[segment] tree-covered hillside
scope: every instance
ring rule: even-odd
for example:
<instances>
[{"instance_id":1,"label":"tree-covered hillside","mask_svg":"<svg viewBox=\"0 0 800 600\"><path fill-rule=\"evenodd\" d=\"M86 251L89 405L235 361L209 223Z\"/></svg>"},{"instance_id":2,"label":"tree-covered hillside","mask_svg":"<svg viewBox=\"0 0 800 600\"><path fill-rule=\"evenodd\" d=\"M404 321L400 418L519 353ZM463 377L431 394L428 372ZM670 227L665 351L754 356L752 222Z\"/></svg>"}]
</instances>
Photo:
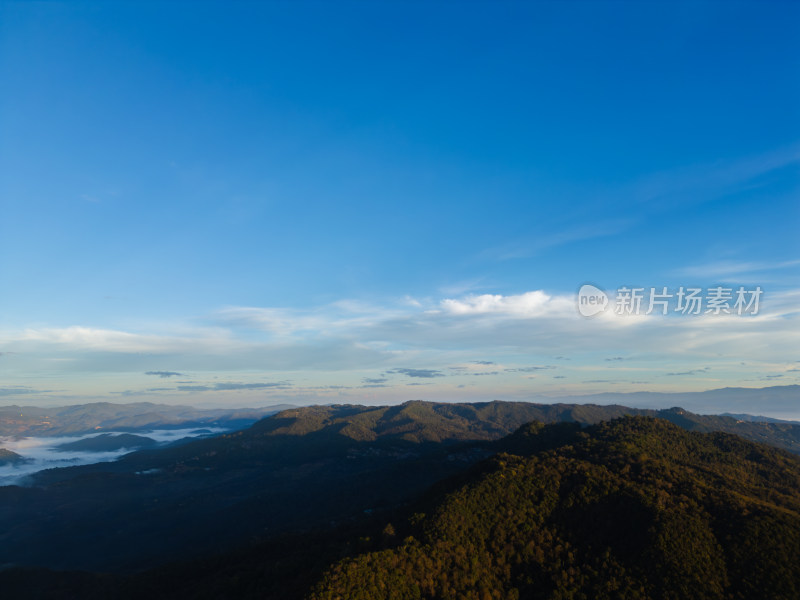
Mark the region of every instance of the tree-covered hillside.
<instances>
[{"instance_id":1,"label":"tree-covered hillside","mask_svg":"<svg viewBox=\"0 0 800 600\"><path fill-rule=\"evenodd\" d=\"M793 456L722 433L708 434L689 433L660 419L626 418L583 429L570 425L529 425L500 443L506 450L480 465L428 508L427 514L417 513L404 523L386 524L383 537L399 540L389 547L345 559L331 568L310 596L313 600L405 598L477 599L536 598L566 599L641 598L797 599L800 595L800 461Z\"/></svg>"}]
</instances>

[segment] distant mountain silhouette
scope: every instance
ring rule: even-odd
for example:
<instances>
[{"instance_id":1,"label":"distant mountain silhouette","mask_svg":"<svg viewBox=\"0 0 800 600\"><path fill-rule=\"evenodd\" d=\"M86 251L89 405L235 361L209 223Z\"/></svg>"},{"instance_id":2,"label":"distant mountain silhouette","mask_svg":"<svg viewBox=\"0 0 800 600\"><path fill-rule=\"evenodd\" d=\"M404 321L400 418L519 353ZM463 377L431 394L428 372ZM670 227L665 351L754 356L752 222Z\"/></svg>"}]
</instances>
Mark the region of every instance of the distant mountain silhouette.
<instances>
[{"instance_id":1,"label":"distant mountain silhouette","mask_svg":"<svg viewBox=\"0 0 800 600\"><path fill-rule=\"evenodd\" d=\"M197 409L187 406L162 405L144 402L123 404L101 402L80 405L46 408L16 405L0 407L0 436L64 436L79 435L100 431L137 431L145 429L162 429L199 427L213 424L231 429L246 427L264 417L290 407L286 405L262 408L222 409Z\"/></svg>"}]
</instances>

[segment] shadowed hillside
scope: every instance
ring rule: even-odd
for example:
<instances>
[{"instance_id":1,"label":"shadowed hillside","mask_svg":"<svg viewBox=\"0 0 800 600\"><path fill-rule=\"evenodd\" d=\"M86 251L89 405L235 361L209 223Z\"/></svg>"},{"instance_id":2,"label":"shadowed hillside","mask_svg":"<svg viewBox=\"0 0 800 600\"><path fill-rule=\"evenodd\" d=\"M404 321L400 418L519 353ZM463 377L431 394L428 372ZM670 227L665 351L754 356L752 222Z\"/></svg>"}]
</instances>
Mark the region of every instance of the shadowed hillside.
<instances>
[{"instance_id":1,"label":"shadowed hillside","mask_svg":"<svg viewBox=\"0 0 800 600\"><path fill-rule=\"evenodd\" d=\"M21 456L14 452L4 448L0 448L0 465L13 464L23 462L26 460Z\"/></svg>"}]
</instances>

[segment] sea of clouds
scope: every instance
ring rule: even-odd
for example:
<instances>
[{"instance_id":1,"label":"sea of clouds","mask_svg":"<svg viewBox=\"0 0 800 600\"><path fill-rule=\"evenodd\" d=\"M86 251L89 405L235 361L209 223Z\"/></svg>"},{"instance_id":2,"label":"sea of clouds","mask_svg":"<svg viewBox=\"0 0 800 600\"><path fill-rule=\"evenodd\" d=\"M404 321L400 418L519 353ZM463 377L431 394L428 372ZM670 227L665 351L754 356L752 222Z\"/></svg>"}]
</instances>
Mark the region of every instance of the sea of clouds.
<instances>
[{"instance_id":1,"label":"sea of clouds","mask_svg":"<svg viewBox=\"0 0 800 600\"><path fill-rule=\"evenodd\" d=\"M60 437L28 437L22 438L0 437L0 448L8 449L27 459L24 463L0 466L0 486L11 485L24 485L27 477L32 474L45 469L74 466L113 461L133 450L124 448L119 450L98 452L86 451L65 451L57 449L59 445L107 434L117 435L123 432L106 431L101 433L94 433L80 436ZM225 428L213 427L160 430L140 431L132 432L137 435L150 438L163 445L183 439L212 435L229 431Z\"/></svg>"}]
</instances>

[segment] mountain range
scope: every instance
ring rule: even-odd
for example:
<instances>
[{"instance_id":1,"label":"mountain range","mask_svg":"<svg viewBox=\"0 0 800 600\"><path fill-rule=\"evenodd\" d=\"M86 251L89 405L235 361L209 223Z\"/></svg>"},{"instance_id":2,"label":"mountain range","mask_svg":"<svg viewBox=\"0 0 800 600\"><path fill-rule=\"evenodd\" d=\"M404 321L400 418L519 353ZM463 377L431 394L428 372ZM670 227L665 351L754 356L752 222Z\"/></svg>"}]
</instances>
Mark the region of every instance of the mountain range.
<instances>
[{"instance_id":1,"label":"mountain range","mask_svg":"<svg viewBox=\"0 0 800 600\"><path fill-rule=\"evenodd\" d=\"M324 406L288 409L240 431L191 442L177 447L133 452L114 462L42 471L32 477L31 487L0 487L0 563L44 565L59 568L128 569L152 566L175 555L217 551L253 537L341 522L365 511L391 507L488 454L484 443L505 436L528 421L594 423L632 414L661 417L693 431L726 431L796 451L800 446L800 426L742 421L727 417L699 416L680 409L650 411L619 406L563 405L495 402L474 404L440 404L415 401L392 407ZM90 532L98 526L127 537L125 546ZM175 534L165 541L160 533L167 528ZM323 493L326 502L316 500Z\"/></svg>"},{"instance_id":2,"label":"mountain range","mask_svg":"<svg viewBox=\"0 0 800 600\"><path fill-rule=\"evenodd\" d=\"M466 540L437 533L437 508L455 490L470 489L489 472L535 475L527 460L557 471L561 463L576 473L519 485L549 488L550 500L565 509L575 503L562 494L565 483L588 473L602 481L595 497L589 493L584 523L620 519L631 510L666 493L675 519L680 513L682 494L701 507L708 489L742 479L752 487L734 487L723 504L713 506L718 521L739 505L730 504L738 497L747 511L763 510L794 523L798 458L780 449L800 452L800 425L696 414L677 408L656 411L615 406L494 402L466 404L412 401L398 406L369 407L348 405L289 408L241 430L170 447L136 451L113 462L44 471L32 476L28 486L0 486L0 586L22 590L41 584L42 597L59 597L56 589L80 590L80 597L117 597L122 589L147 589L146 594L159 597L159 581L175 592L161 597L203 597L204 590L217 590L215 597L351 597L363 569L358 557L378 553L364 564L385 568L383 551L397 552L386 564L403 563L429 545L455 548ZM508 598L546 580L547 597L567 597L579 588L586 597L601 597L596 571L603 565L588 558L615 535L607 531L573 557L576 581L565 587L551 578L564 546L578 534L558 520L549 524L554 546L537 559L544 570L529 581L493 572ZM619 542L639 551L612 549L607 562L629 591L657 589L669 575L650 576L631 556L653 551L649 544L677 544L654 533L652 539ZM408 595L373 597L425 597L469 597L460 580L429 586L443 576L441 568L418 573ZM643 479L618 499L614 491L625 478L651 472L676 474L670 486ZM691 527L724 548L727 542L699 507ZM732 568L715 549L725 565L716 571L716 592L730 589ZM527 528L555 517L540 504L512 508L525 514L542 513ZM254 593L226 594L234 573ZM494 507L479 513L502 524L499 496ZM518 556L516 542L511 543L506 565L529 563ZM657 530L661 520L644 516L641 525ZM509 472L503 454L520 457ZM209 579L200 591L187 579ZM609 422L625 424L612 436ZM707 482L699 487L686 486L699 479ZM659 554L664 564L677 559Z\"/></svg>"},{"instance_id":3,"label":"mountain range","mask_svg":"<svg viewBox=\"0 0 800 600\"><path fill-rule=\"evenodd\" d=\"M139 430L198 427L216 425L232 429L245 427L264 417L291 406L281 405L259 408L227 409L198 409L188 406L163 405L144 402L121 404L101 402L95 403L48 408L15 405L0 407L0 436L72 436L103 431L135 431Z\"/></svg>"}]
</instances>

